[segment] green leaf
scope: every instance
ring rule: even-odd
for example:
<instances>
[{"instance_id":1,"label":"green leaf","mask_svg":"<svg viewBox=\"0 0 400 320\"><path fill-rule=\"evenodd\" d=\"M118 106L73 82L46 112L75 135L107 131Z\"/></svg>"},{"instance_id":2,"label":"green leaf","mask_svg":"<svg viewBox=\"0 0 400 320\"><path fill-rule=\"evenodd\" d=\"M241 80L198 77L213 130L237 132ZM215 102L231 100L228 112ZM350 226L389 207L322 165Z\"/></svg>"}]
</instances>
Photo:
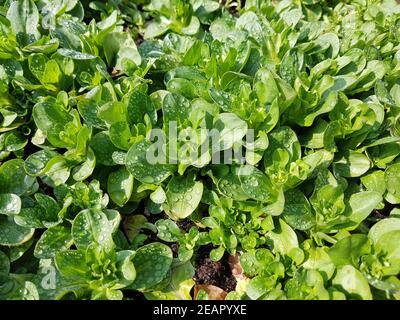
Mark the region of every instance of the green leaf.
<instances>
[{"instance_id":1,"label":"green leaf","mask_svg":"<svg viewBox=\"0 0 400 320\"><path fill-rule=\"evenodd\" d=\"M10 261L8 257L4 252L0 250L0 276L8 276L9 270L10 272Z\"/></svg>"},{"instance_id":2,"label":"green leaf","mask_svg":"<svg viewBox=\"0 0 400 320\"><path fill-rule=\"evenodd\" d=\"M70 167L69 167L67 162L63 156L54 156L52 159L47 162L45 169L43 172L45 175L44 179L46 180L46 183L52 186L57 186L62 184L66 182L68 179L70 175Z\"/></svg>"},{"instance_id":3,"label":"green leaf","mask_svg":"<svg viewBox=\"0 0 400 320\"><path fill-rule=\"evenodd\" d=\"M9 217L0 214L0 231L1 229L0 238L0 245L5 246L15 246L20 245L26 242L33 236L34 232L34 228L27 228L16 224L11 216Z\"/></svg>"},{"instance_id":4,"label":"green leaf","mask_svg":"<svg viewBox=\"0 0 400 320\"><path fill-rule=\"evenodd\" d=\"M370 160L363 154L351 151L346 151L342 157L338 160L333 163L333 167L335 174L345 177L358 177L364 174L370 169L371 165Z\"/></svg>"},{"instance_id":5,"label":"green leaf","mask_svg":"<svg viewBox=\"0 0 400 320\"><path fill-rule=\"evenodd\" d=\"M273 155L275 150L279 149L283 149L287 151L291 159L296 160L300 157L301 151L297 136L295 132L291 128L283 126L271 132L269 138L269 145L264 155L264 163L265 167L271 166L274 162Z\"/></svg>"},{"instance_id":6,"label":"green leaf","mask_svg":"<svg viewBox=\"0 0 400 320\"><path fill-rule=\"evenodd\" d=\"M36 193L35 198L36 202L33 207L22 208L20 213L14 218L17 223L22 226L36 228L46 228L54 226L60 223L61 219L59 215L61 208L55 200L49 196L40 193Z\"/></svg>"},{"instance_id":7,"label":"green leaf","mask_svg":"<svg viewBox=\"0 0 400 320\"><path fill-rule=\"evenodd\" d=\"M119 206L122 206L129 201L133 190L133 185L134 177L124 168L122 168L117 171L111 172L108 178L107 185L107 190L111 200Z\"/></svg>"},{"instance_id":8,"label":"green leaf","mask_svg":"<svg viewBox=\"0 0 400 320\"><path fill-rule=\"evenodd\" d=\"M213 151L217 152L232 148L235 143L241 142L243 138L247 132L247 126L246 122L241 119L236 115L232 113L220 113L214 120L214 127L219 133L218 138L218 142L212 142L218 144L213 147Z\"/></svg>"},{"instance_id":9,"label":"green leaf","mask_svg":"<svg viewBox=\"0 0 400 320\"><path fill-rule=\"evenodd\" d=\"M302 230L307 230L311 228L315 223L315 218L311 210L311 207L307 199L301 191L297 189L288 190L285 194L285 205L283 213L283 217L288 224L295 229Z\"/></svg>"},{"instance_id":10,"label":"green leaf","mask_svg":"<svg viewBox=\"0 0 400 320\"><path fill-rule=\"evenodd\" d=\"M361 273L351 265L346 265L338 269L336 276L333 278L332 283L335 286L341 291L345 293L350 299L372 300L372 295L367 281Z\"/></svg>"},{"instance_id":11,"label":"green leaf","mask_svg":"<svg viewBox=\"0 0 400 320\"><path fill-rule=\"evenodd\" d=\"M267 176L254 166L249 165L245 165L238 168L237 173L241 186L241 187L248 197L254 199L258 201L267 202L272 202L276 196L277 190L274 190L271 182Z\"/></svg>"},{"instance_id":12,"label":"green leaf","mask_svg":"<svg viewBox=\"0 0 400 320\"><path fill-rule=\"evenodd\" d=\"M90 54L86 53L84 53L69 49L62 48L57 51L60 55L61 55L65 57L71 58L75 60L88 60L95 59L96 57Z\"/></svg>"},{"instance_id":13,"label":"green leaf","mask_svg":"<svg viewBox=\"0 0 400 320\"><path fill-rule=\"evenodd\" d=\"M162 107L164 128L167 132L171 121L175 121L177 125L177 128L179 128L188 121L191 108L189 101L184 97L174 93L169 93L164 98Z\"/></svg>"},{"instance_id":14,"label":"green leaf","mask_svg":"<svg viewBox=\"0 0 400 320\"><path fill-rule=\"evenodd\" d=\"M90 147L92 148L96 158L97 163L107 166L114 166L115 164L112 157L113 153L120 150L111 142L109 134L106 132L99 132L93 136L90 142Z\"/></svg>"},{"instance_id":15,"label":"green leaf","mask_svg":"<svg viewBox=\"0 0 400 320\"><path fill-rule=\"evenodd\" d=\"M256 276L258 273L262 273L270 263L272 263L274 259L274 256L270 250L263 248L259 249L245 252L240 256L240 264L242 267L245 274L251 277Z\"/></svg>"},{"instance_id":16,"label":"green leaf","mask_svg":"<svg viewBox=\"0 0 400 320\"><path fill-rule=\"evenodd\" d=\"M222 246L219 247L214 249L213 248L210 252L210 257L213 261L217 261L221 260L225 252L225 248Z\"/></svg>"},{"instance_id":17,"label":"green leaf","mask_svg":"<svg viewBox=\"0 0 400 320\"><path fill-rule=\"evenodd\" d=\"M327 251L324 247L312 247L306 251L306 259L302 265L303 268L310 270L317 270L326 281L331 278L335 271L335 266L330 256Z\"/></svg>"},{"instance_id":18,"label":"green leaf","mask_svg":"<svg viewBox=\"0 0 400 320\"><path fill-rule=\"evenodd\" d=\"M26 171L28 175L33 176L38 176L42 174L44 172L47 165L52 158L58 155L57 153L51 150L41 150L39 151L34 153L28 156L24 164L25 171Z\"/></svg>"},{"instance_id":19,"label":"green leaf","mask_svg":"<svg viewBox=\"0 0 400 320\"><path fill-rule=\"evenodd\" d=\"M60 47L77 51L81 51L82 47L82 42L79 36L84 33L87 27L76 19L70 19L61 17L57 19L55 28L52 29L51 32L52 37L58 39L60 43Z\"/></svg>"},{"instance_id":20,"label":"green leaf","mask_svg":"<svg viewBox=\"0 0 400 320\"><path fill-rule=\"evenodd\" d=\"M361 256L370 252L370 245L367 236L360 234L355 234L339 240L334 246L329 249L328 253L332 260L334 264L338 267L347 265L351 265L357 268L359 264L359 260Z\"/></svg>"},{"instance_id":21,"label":"green leaf","mask_svg":"<svg viewBox=\"0 0 400 320\"><path fill-rule=\"evenodd\" d=\"M350 197L348 206L346 209L350 219L358 224L365 220L372 211L382 200L382 196L378 192L372 191L367 191L354 194Z\"/></svg>"},{"instance_id":22,"label":"green leaf","mask_svg":"<svg viewBox=\"0 0 400 320\"><path fill-rule=\"evenodd\" d=\"M140 141L142 142L135 143L129 150L126 157L126 166L128 170L133 176L136 179L143 183L159 184L170 176L173 172L174 166L169 164L158 163L157 159L152 158L152 155L150 147L152 144L146 141ZM151 162L154 161L154 163L148 163L149 158Z\"/></svg>"},{"instance_id":23,"label":"green leaf","mask_svg":"<svg viewBox=\"0 0 400 320\"><path fill-rule=\"evenodd\" d=\"M384 256L384 260L385 262L383 268L385 275L392 275L397 276L400 271L400 250L398 244L400 240L400 230L394 230L384 233L377 241L375 247L377 252L382 252Z\"/></svg>"},{"instance_id":24,"label":"green leaf","mask_svg":"<svg viewBox=\"0 0 400 320\"><path fill-rule=\"evenodd\" d=\"M66 142L60 138L61 131L64 131L67 126L73 119L72 115L67 112L54 98L50 98L42 102L37 103L33 108L32 113L33 118L37 127L44 133L51 144L56 147L66 147Z\"/></svg>"},{"instance_id":25,"label":"green leaf","mask_svg":"<svg viewBox=\"0 0 400 320\"><path fill-rule=\"evenodd\" d=\"M386 233L393 231L400 230L400 219L396 218L387 218L377 222L377 223L373 225L369 231L368 236L371 240L372 242L376 244L380 238L381 237Z\"/></svg>"},{"instance_id":26,"label":"green leaf","mask_svg":"<svg viewBox=\"0 0 400 320\"><path fill-rule=\"evenodd\" d=\"M144 37L145 39L149 39L157 37L162 35L166 32L168 31L168 24L164 23L166 22L154 21L150 21L146 26L144 32Z\"/></svg>"},{"instance_id":27,"label":"green leaf","mask_svg":"<svg viewBox=\"0 0 400 320\"><path fill-rule=\"evenodd\" d=\"M130 250L122 250L124 251L119 251L117 254L117 262L118 264L124 279L126 283L127 284L129 284L136 279L136 270L132 261L132 257L134 256L134 252Z\"/></svg>"},{"instance_id":28,"label":"green leaf","mask_svg":"<svg viewBox=\"0 0 400 320\"><path fill-rule=\"evenodd\" d=\"M83 118L87 125L93 126L97 128L104 129L105 129L105 125L104 121L99 118L98 114L100 107L99 103L97 102L93 99L83 99L78 102L78 109L81 116Z\"/></svg>"},{"instance_id":29,"label":"green leaf","mask_svg":"<svg viewBox=\"0 0 400 320\"><path fill-rule=\"evenodd\" d=\"M161 204L165 202L166 200L166 194L162 187L160 185L155 191L150 194L150 198L153 202L157 204Z\"/></svg>"},{"instance_id":30,"label":"green leaf","mask_svg":"<svg viewBox=\"0 0 400 320\"><path fill-rule=\"evenodd\" d=\"M162 281L166 276L171 266L173 254L170 248L163 244L157 242L153 242L138 249L132 260L136 269L137 275L135 281L128 288L136 290L145 291L150 289Z\"/></svg>"},{"instance_id":31,"label":"green leaf","mask_svg":"<svg viewBox=\"0 0 400 320\"><path fill-rule=\"evenodd\" d=\"M321 102L319 106L312 112L307 113L304 117L300 117L296 122L301 125L304 126L308 127L312 125L316 117L317 117L322 114L330 112L337 105L338 101L338 97L336 92L331 92L328 96L325 101Z\"/></svg>"},{"instance_id":32,"label":"green leaf","mask_svg":"<svg viewBox=\"0 0 400 320\"><path fill-rule=\"evenodd\" d=\"M150 119L154 125L157 120L157 115L155 107L152 101L149 96L139 91L136 91L123 97L123 100L127 107L127 119L130 125L139 123L143 123L144 119L144 115L147 114L150 118Z\"/></svg>"},{"instance_id":33,"label":"green leaf","mask_svg":"<svg viewBox=\"0 0 400 320\"><path fill-rule=\"evenodd\" d=\"M86 248L93 243L95 243L104 248L109 248L113 246L112 235L114 231L114 227L113 223L109 220L106 214L102 210L91 208L93 209L86 209L80 212L75 218L72 224L72 234L73 240L75 244L78 248ZM118 216L117 223L119 223L120 218Z\"/></svg>"},{"instance_id":34,"label":"green leaf","mask_svg":"<svg viewBox=\"0 0 400 320\"><path fill-rule=\"evenodd\" d=\"M86 156L86 160L81 164L73 168L72 172L72 176L75 181L82 181L88 178L93 172L95 168L96 162L95 154L91 148L88 148Z\"/></svg>"},{"instance_id":35,"label":"green leaf","mask_svg":"<svg viewBox=\"0 0 400 320\"><path fill-rule=\"evenodd\" d=\"M279 96L279 91L274 78L272 72L265 68L260 68L257 72L255 76L254 84L254 88L256 92L258 98L262 104L270 104Z\"/></svg>"},{"instance_id":36,"label":"green leaf","mask_svg":"<svg viewBox=\"0 0 400 320\"><path fill-rule=\"evenodd\" d=\"M297 236L293 229L288 225L281 219L279 219L276 225L274 230L268 232L267 235L272 243L272 247L275 252L283 254L287 254L294 248L298 248L298 241Z\"/></svg>"},{"instance_id":37,"label":"green leaf","mask_svg":"<svg viewBox=\"0 0 400 320\"><path fill-rule=\"evenodd\" d=\"M37 26L39 21L39 14L38 10L34 1L30 0L13 0L11 3L7 12L7 18L11 23L12 28L17 37L19 43L23 46L30 44L38 38L39 34L37 30Z\"/></svg>"},{"instance_id":38,"label":"green leaf","mask_svg":"<svg viewBox=\"0 0 400 320\"><path fill-rule=\"evenodd\" d=\"M120 121L122 122L118 122L112 123L109 129L109 137L111 141L116 147L126 151L130 149L132 135L129 127L127 122Z\"/></svg>"},{"instance_id":39,"label":"green leaf","mask_svg":"<svg viewBox=\"0 0 400 320\"><path fill-rule=\"evenodd\" d=\"M385 193L386 189L385 173L382 171L377 170L379 171L375 171L368 174L363 175L360 179L362 183L366 188L369 191L374 191L378 192L383 195Z\"/></svg>"},{"instance_id":40,"label":"green leaf","mask_svg":"<svg viewBox=\"0 0 400 320\"><path fill-rule=\"evenodd\" d=\"M158 231L157 235L160 239L164 241L171 242L179 241L179 240L182 236L181 230L179 228L176 224L176 223L171 220L165 219L161 219L156 221L155 225Z\"/></svg>"},{"instance_id":41,"label":"green leaf","mask_svg":"<svg viewBox=\"0 0 400 320\"><path fill-rule=\"evenodd\" d=\"M3 163L0 168L0 193L11 193L19 196L29 192L33 191L36 180L34 177L31 177L26 174L24 168L24 161L20 159L13 159Z\"/></svg>"},{"instance_id":42,"label":"green leaf","mask_svg":"<svg viewBox=\"0 0 400 320\"><path fill-rule=\"evenodd\" d=\"M21 209L21 201L20 197L14 194L0 194L0 214L11 216L19 213Z\"/></svg>"},{"instance_id":43,"label":"green leaf","mask_svg":"<svg viewBox=\"0 0 400 320\"><path fill-rule=\"evenodd\" d=\"M103 43L105 55L108 65L118 68L116 69L124 70L123 63L125 59L131 61L138 67L141 63L141 57L137 50L136 45L129 33L113 32L106 35Z\"/></svg>"},{"instance_id":44,"label":"green leaf","mask_svg":"<svg viewBox=\"0 0 400 320\"><path fill-rule=\"evenodd\" d=\"M42 234L35 247L34 252L35 257L39 259L49 259L54 257L58 252L67 250L72 243L72 239L71 232L70 228L62 225L59 225L48 229Z\"/></svg>"},{"instance_id":45,"label":"green leaf","mask_svg":"<svg viewBox=\"0 0 400 320\"><path fill-rule=\"evenodd\" d=\"M111 125L118 122L124 122L126 121L127 113L126 107L122 102L116 101L111 101L107 103L106 103L99 108L97 114L100 119L104 121L109 125Z\"/></svg>"},{"instance_id":46,"label":"green leaf","mask_svg":"<svg viewBox=\"0 0 400 320\"><path fill-rule=\"evenodd\" d=\"M163 206L164 209L169 216L173 219L183 219L187 217L192 214L199 204L202 197L203 191L203 186L202 182L195 181L193 177L189 176L174 176L169 182L167 186L166 193L166 201Z\"/></svg>"},{"instance_id":47,"label":"green leaf","mask_svg":"<svg viewBox=\"0 0 400 320\"><path fill-rule=\"evenodd\" d=\"M267 277L262 275L258 275L250 280L249 284L248 284L246 289L246 293L252 300L256 300L261 298L261 297L269 292L269 290L273 289L275 285L276 280L275 280L271 277Z\"/></svg>"},{"instance_id":48,"label":"green leaf","mask_svg":"<svg viewBox=\"0 0 400 320\"><path fill-rule=\"evenodd\" d=\"M394 203L400 203L400 163L397 163L392 165L388 167L387 168L385 172L385 179L388 192L387 197L389 202Z\"/></svg>"},{"instance_id":49,"label":"green leaf","mask_svg":"<svg viewBox=\"0 0 400 320\"><path fill-rule=\"evenodd\" d=\"M54 260L56 266L58 270L64 277L71 278L85 278L88 274L90 270L88 264L87 266L85 256L82 251L72 250L65 251L61 251L57 253Z\"/></svg>"}]
</instances>

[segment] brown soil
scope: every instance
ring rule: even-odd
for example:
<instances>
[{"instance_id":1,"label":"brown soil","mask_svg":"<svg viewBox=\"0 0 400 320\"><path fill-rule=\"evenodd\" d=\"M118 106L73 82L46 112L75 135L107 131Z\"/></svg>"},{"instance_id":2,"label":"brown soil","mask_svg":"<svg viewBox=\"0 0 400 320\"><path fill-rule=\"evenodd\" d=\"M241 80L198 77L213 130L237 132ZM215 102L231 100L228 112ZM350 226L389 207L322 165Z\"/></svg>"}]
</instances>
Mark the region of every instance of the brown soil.
<instances>
[{"instance_id":1,"label":"brown soil","mask_svg":"<svg viewBox=\"0 0 400 320\"><path fill-rule=\"evenodd\" d=\"M190 230L192 226L195 226L194 222L190 220L181 220L183 221L178 221L177 224L180 229L186 233Z\"/></svg>"},{"instance_id":2,"label":"brown soil","mask_svg":"<svg viewBox=\"0 0 400 320\"><path fill-rule=\"evenodd\" d=\"M396 205L395 205L385 202L385 205L383 209L377 210L373 210L371 214L364 222L365 225L369 228L370 228L376 223L381 220L389 217L391 211L395 208L396 208Z\"/></svg>"},{"instance_id":3,"label":"brown soil","mask_svg":"<svg viewBox=\"0 0 400 320\"><path fill-rule=\"evenodd\" d=\"M175 258L179 257L178 256L179 245L177 243L174 243L170 244L171 249L173 253L173 257Z\"/></svg>"},{"instance_id":4,"label":"brown soil","mask_svg":"<svg viewBox=\"0 0 400 320\"><path fill-rule=\"evenodd\" d=\"M136 46L139 47L141 43L145 42L144 41L144 39L142 35L140 34L138 34L138 36L136 40L135 41Z\"/></svg>"},{"instance_id":5,"label":"brown soil","mask_svg":"<svg viewBox=\"0 0 400 320\"><path fill-rule=\"evenodd\" d=\"M236 284L236 280L232 274L231 269L228 262L228 257L227 253L220 261L215 262L210 259L209 253L213 246L204 246L199 249L198 256L196 260L196 269L194 279L198 285L213 285L218 287L228 292L235 290Z\"/></svg>"},{"instance_id":6,"label":"brown soil","mask_svg":"<svg viewBox=\"0 0 400 320\"><path fill-rule=\"evenodd\" d=\"M383 214L379 211L378 210L374 210L372 213L373 217L378 219L382 219L387 217L387 216Z\"/></svg>"},{"instance_id":7,"label":"brown soil","mask_svg":"<svg viewBox=\"0 0 400 320\"><path fill-rule=\"evenodd\" d=\"M383 209L379 210L374 210L373 212L373 216L376 218L382 219L387 217L391 214L390 213L396 206L387 202L385 202L385 206Z\"/></svg>"}]
</instances>

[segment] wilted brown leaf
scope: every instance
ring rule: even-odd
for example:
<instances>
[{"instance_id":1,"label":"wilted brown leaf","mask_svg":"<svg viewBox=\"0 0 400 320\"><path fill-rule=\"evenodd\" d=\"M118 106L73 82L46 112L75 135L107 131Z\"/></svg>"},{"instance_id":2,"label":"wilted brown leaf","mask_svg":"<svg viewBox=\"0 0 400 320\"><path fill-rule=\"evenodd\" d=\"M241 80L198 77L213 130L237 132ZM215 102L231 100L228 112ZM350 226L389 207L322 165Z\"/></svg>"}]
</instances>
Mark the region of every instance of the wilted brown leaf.
<instances>
[{"instance_id":1,"label":"wilted brown leaf","mask_svg":"<svg viewBox=\"0 0 400 320\"><path fill-rule=\"evenodd\" d=\"M243 274L243 269L240 264L240 258L239 254L235 254L237 255L233 255L229 256L228 262L231 269L232 274L237 280L241 280L246 279L248 278Z\"/></svg>"},{"instance_id":2,"label":"wilted brown leaf","mask_svg":"<svg viewBox=\"0 0 400 320\"><path fill-rule=\"evenodd\" d=\"M227 295L227 292L226 292L222 289L216 286L212 285L196 285L194 288L194 297L196 300L199 291L202 290L204 290L208 295L208 299L211 300L224 300Z\"/></svg>"},{"instance_id":3,"label":"wilted brown leaf","mask_svg":"<svg viewBox=\"0 0 400 320\"><path fill-rule=\"evenodd\" d=\"M114 78L114 76L118 76L120 74L120 70L119 70L114 67L113 68L111 72L111 74Z\"/></svg>"}]
</instances>

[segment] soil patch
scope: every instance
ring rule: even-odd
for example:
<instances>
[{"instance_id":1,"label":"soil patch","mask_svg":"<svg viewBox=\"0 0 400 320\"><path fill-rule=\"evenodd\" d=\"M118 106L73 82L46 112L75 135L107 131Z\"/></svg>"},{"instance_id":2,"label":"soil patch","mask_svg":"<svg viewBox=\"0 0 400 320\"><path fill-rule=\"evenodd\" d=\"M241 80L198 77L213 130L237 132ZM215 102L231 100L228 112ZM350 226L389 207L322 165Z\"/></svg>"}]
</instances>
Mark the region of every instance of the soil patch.
<instances>
[{"instance_id":1,"label":"soil patch","mask_svg":"<svg viewBox=\"0 0 400 320\"><path fill-rule=\"evenodd\" d=\"M191 229L191 227L195 226L195 223L193 221L189 220L181 220L183 221L178 221L177 224L180 229L186 233Z\"/></svg>"},{"instance_id":2,"label":"soil patch","mask_svg":"<svg viewBox=\"0 0 400 320\"><path fill-rule=\"evenodd\" d=\"M213 246L204 246L199 249L199 253L196 260L196 269L194 279L198 285L213 285L218 287L228 292L235 290L236 284L236 280L232 274L228 261L228 254L225 254L221 260L216 262L210 259L209 254Z\"/></svg>"}]
</instances>

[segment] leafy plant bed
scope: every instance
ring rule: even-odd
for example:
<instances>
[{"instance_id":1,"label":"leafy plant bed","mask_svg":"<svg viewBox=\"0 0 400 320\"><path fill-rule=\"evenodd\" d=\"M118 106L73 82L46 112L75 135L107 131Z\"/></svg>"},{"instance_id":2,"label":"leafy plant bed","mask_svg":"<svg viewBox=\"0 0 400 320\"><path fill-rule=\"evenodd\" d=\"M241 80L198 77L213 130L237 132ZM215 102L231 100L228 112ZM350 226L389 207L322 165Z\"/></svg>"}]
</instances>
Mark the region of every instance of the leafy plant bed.
<instances>
[{"instance_id":1,"label":"leafy plant bed","mask_svg":"<svg viewBox=\"0 0 400 320\"><path fill-rule=\"evenodd\" d=\"M0 0L0 299L170 299L308 300L381 299L395 300L400 298L400 7L395 0L328 1L212 0L115 0L111 1L67 0Z\"/></svg>"}]
</instances>

